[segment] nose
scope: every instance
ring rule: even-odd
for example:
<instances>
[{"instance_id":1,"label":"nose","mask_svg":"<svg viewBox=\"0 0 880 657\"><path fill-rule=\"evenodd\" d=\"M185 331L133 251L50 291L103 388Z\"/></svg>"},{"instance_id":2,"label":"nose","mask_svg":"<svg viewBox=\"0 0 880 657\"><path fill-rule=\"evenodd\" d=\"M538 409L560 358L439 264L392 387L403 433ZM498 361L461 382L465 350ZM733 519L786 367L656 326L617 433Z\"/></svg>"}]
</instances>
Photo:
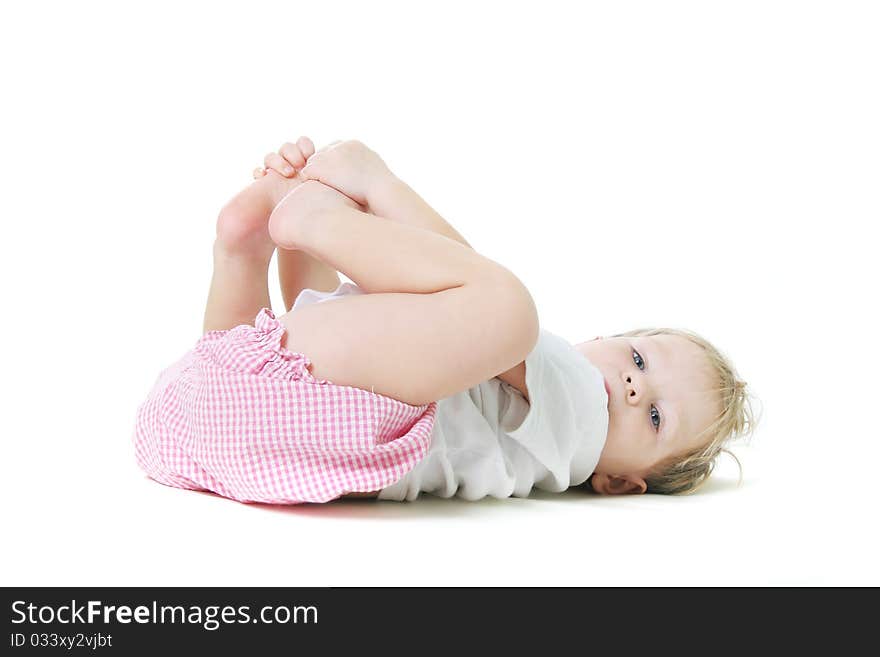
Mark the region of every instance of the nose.
<instances>
[{"instance_id":1,"label":"nose","mask_svg":"<svg viewBox=\"0 0 880 657\"><path fill-rule=\"evenodd\" d=\"M640 402L642 388L641 383L635 383L631 375L626 375L625 392L625 399L627 403L636 404Z\"/></svg>"}]
</instances>

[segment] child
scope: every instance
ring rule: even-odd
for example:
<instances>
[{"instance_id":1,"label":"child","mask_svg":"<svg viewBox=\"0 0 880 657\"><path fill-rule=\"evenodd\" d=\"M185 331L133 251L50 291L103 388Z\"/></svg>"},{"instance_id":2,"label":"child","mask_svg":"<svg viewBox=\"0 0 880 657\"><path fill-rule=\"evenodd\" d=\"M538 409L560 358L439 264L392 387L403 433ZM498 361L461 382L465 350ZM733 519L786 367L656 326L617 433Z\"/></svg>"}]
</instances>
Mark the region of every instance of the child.
<instances>
[{"instance_id":1,"label":"child","mask_svg":"<svg viewBox=\"0 0 880 657\"><path fill-rule=\"evenodd\" d=\"M573 345L541 328L529 290L506 267L480 255L411 188L396 177L378 155L358 141L335 142L317 152L308 137L268 154L253 183L225 206L218 217L212 278L202 336L191 351L163 372L138 410L134 439L137 462L152 478L167 485L214 492L238 501L280 503L323 502L347 496L412 501L421 493L464 498L527 496L533 487L555 492L586 483L599 494L690 492L706 481L726 443L755 429L748 396L729 361L710 344L693 333L669 329L642 329ZM277 318L270 309L267 268L275 247L286 313ZM355 282L340 284L338 270Z\"/></svg>"}]
</instances>

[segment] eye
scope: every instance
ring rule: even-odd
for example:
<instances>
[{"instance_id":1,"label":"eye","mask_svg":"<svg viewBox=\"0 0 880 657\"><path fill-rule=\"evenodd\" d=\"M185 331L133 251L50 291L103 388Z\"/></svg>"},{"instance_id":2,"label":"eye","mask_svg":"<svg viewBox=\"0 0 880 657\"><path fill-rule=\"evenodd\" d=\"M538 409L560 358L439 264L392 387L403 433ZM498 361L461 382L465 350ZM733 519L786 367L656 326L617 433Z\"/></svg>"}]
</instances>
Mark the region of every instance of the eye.
<instances>
[{"instance_id":1,"label":"eye","mask_svg":"<svg viewBox=\"0 0 880 657\"><path fill-rule=\"evenodd\" d=\"M661 423L661 417L659 411L655 406L651 405L651 421L655 429L655 431L659 432L659 428ZM656 418L656 423L654 422Z\"/></svg>"},{"instance_id":2,"label":"eye","mask_svg":"<svg viewBox=\"0 0 880 657\"><path fill-rule=\"evenodd\" d=\"M637 366L640 370L644 371L644 366L645 364L641 356L637 351L633 350L633 359Z\"/></svg>"},{"instance_id":3,"label":"eye","mask_svg":"<svg viewBox=\"0 0 880 657\"><path fill-rule=\"evenodd\" d=\"M659 410L653 405L651 405L650 416L652 425L655 429L656 432L659 432L659 428L661 424L661 416ZM633 359L639 369L644 371L645 367L645 363L641 356L637 351L633 350Z\"/></svg>"}]
</instances>

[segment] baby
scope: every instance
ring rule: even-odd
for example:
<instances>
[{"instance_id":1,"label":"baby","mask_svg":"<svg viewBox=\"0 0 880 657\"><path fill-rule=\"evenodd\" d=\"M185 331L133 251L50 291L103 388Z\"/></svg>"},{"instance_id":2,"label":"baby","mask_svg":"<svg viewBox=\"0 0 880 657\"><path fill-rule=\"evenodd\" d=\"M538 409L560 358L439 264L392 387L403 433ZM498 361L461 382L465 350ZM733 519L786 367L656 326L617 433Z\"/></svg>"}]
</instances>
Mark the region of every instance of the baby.
<instances>
[{"instance_id":1,"label":"baby","mask_svg":"<svg viewBox=\"0 0 880 657\"><path fill-rule=\"evenodd\" d=\"M374 152L358 141L335 142L317 152L310 139L303 137L267 155L254 183L225 205L219 216L203 336L189 353L163 372L139 410L134 438L138 463L154 480L173 486L210 491L244 502L299 503L350 497L413 500L421 493L469 499L528 495L533 487L557 492L583 484L602 494L691 492L706 481L726 443L755 429L749 396L730 362L713 346L692 332L670 329L642 329L572 345L540 327L534 301L522 282L509 269L479 254ZM275 248L286 313L277 318L270 309L267 269ZM356 283L340 284L339 271Z\"/></svg>"}]
</instances>

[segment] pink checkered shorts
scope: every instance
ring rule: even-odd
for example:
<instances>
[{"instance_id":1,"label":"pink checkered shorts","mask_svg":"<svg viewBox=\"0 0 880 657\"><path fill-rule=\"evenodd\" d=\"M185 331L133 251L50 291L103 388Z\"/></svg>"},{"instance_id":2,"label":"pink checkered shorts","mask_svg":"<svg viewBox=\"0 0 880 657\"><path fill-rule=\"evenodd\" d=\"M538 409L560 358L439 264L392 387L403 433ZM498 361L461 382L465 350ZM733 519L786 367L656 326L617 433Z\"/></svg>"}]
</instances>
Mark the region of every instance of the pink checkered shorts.
<instances>
[{"instance_id":1,"label":"pink checkered shorts","mask_svg":"<svg viewBox=\"0 0 880 657\"><path fill-rule=\"evenodd\" d=\"M329 501L351 492L377 491L397 481L427 454L438 403L413 406L387 396L314 378L309 370L310 360L302 353L291 352L280 344L285 328L269 308L260 309L254 324L205 333L179 361L162 371L145 401L138 408L133 439L137 464L156 482L180 488L209 491L237 501L288 504Z\"/></svg>"}]
</instances>

